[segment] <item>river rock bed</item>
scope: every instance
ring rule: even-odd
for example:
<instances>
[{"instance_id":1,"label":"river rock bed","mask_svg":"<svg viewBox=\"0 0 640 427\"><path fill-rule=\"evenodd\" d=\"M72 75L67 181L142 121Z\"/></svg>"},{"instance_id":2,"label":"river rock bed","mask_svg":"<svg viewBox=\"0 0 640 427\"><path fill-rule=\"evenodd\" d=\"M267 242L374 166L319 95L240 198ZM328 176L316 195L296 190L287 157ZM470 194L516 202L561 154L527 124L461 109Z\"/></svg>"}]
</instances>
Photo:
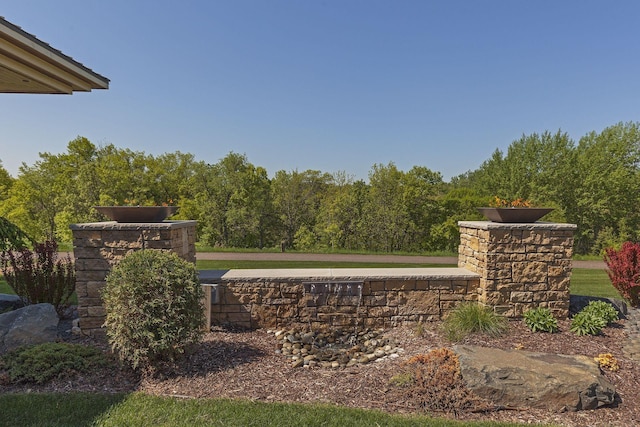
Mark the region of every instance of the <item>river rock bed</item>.
<instances>
[{"instance_id":1,"label":"river rock bed","mask_svg":"<svg viewBox=\"0 0 640 427\"><path fill-rule=\"evenodd\" d=\"M306 331L298 329L280 329L267 331L277 338L276 353L287 357L290 361L292 367L304 367L311 368L315 367L335 369L349 367L359 364L365 364L375 361L380 361L390 358L397 358L404 350L396 345L396 343L384 336L384 331L368 329L361 331L346 331L337 329L328 331Z\"/></svg>"}]
</instances>

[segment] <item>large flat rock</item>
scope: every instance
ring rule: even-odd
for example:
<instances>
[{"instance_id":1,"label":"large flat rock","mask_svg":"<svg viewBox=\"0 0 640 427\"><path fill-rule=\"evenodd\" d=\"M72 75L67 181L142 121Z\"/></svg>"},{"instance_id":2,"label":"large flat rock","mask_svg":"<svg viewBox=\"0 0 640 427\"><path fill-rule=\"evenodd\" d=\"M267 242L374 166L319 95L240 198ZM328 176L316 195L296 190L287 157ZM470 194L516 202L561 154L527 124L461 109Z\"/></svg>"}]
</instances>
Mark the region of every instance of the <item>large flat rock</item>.
<instances>
[{"instance_id":1,"label":"large flat rock","mask_svg":"<svg viewBox=\"0 0 640 427\"><path fill-rule=\"evenodd\" d=\"M593 409L613 403L615 396L615 388L601 373L598 365L591 357L576 355L562 355L530 352L518 350L504 350L468 345L455 345L454 350L459 357L462 377L468 387L478 395L491 401L497 405L509 407L531 407L555 410L578 410Z\"/></svg>"},{"instance_id":2,"label":"large flat rock","mask_svg":"<svg viewBox=\"0 0 640 427\"><path fill-rule=\"evenodd\" d=\"M43 303L31 305L8 312L0 315L0 354L24 345L31 345L54 341L57 337L57 327L59 319L54 306L50 304Z\"/></svg>"}]
</instances>

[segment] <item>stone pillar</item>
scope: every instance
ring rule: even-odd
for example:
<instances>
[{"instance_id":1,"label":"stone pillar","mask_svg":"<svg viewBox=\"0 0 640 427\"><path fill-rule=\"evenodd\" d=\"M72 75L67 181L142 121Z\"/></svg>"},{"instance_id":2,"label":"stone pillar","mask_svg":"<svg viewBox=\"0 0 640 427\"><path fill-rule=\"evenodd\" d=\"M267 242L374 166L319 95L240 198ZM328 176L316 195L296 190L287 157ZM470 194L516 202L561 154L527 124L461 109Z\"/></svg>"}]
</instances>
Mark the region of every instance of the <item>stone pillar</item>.
<instances>
[{"instance_id":1,"label":"stone pillar","mask_svg":"<svg viewBox=\"0 0 640 427\"><path fill-rule=\"evenodd\" d=\"M102 337L106 333L102 327L106 315L100 294L106 283L105 279L111 268L130 252L143 249L156 249L172 251L185 260L195 263L196 257L195 245L196 221L167 221L156 223L121 223L113 222L106 222L75 224L70 225L73 236L74 253L76 273L76 290L78 301L79 325L83 333L93 337Z\"/></svg>"},{"instance_id":2,"label":"stone pillar","mask_svg":"<svg viewBox=\"0 0 640 427\"><path fill-rule=\"evenodd\" d=\"M528 309L539 307L548 307L557 318L567 318L569 314L571 263L573 251L573 234L577 227L573 224L551 223L538 222L534 223L502 223L483 221L459 221L460 241L458 261L458 267L480 274L480 286L478 290L478 302L493 307L495 311L508 317L520 317Z\"/></svg>"}]
</instances>

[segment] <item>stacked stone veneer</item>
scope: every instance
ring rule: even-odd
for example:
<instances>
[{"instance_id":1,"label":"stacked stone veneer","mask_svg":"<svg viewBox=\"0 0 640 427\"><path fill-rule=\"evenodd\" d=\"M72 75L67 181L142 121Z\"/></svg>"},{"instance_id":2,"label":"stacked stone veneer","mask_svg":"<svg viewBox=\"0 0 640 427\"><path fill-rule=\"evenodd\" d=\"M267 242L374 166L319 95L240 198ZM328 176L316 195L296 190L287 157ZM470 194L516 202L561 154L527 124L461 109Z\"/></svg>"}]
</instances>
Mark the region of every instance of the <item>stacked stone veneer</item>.
<instances>
[{"instance_id":1,"label":"stacked stone veneer","mask_svg":"<svg viewBox=\"0 0 640 427\"><path fill-rule=\"evenodd\" d=\"M458 266L479 274L478 302L493 307L497 312L509 317L519 317L528 309L538 307L548 307L557 317L566 318L569 313L569 290L571 271L571 260L573 249L573 236L577 225L569 224L547 223L506 224L482 221L463 221L458 223L460 228L460 240Z\"/></svg>"},{"instance_id":2,"label":"stacked stone veneer","mask_svg":"<svg viewBox=\"0 0 640 427\"><path fill-rule=\"evenodd\" d=\"M325 327L355 327L390 326L410 322L440 319L463 301L476 301L495 308L497 312L509 317L520 317L528 308L549 307L557 317L568 317L572 250L575 225L550 223L504 224L482 221L461 221L458 268L433 269L429 268L244 270L231 270L215 280L216 298L207 298L210 324L229 325L251 328L303 324L314 329ZM129 252L146 248L174 251L184 259L195 263L195 221L166 221L161 223L135 224L108 222L72 225L77 276L76 289L79 303L80 327L84 333L94 336L102 336L105 312L100 295L106 276L112 267ZM201 282L212 283L201 275Z\"/></svg>"},{"instance_id":3,"label":"stacked stone veneer","mask_svg":"<svg viewBox=\"0 0 640 427\"><path fill-rule=\"evenodd\" d=\"M195 263L195 243L196 221L166 221L158 223L127 223L107 222L76 224L71 225L73 236L74 252L76 271L76 290L78 301L79 325L83 333L92 336L104 336L104 329L105 311L100 294L105 284L105 279L111 268L130 252L143 249L156 249L172 251L185 260Z\"/></svg>"},{"instance_id":4,"label":"stacked stone veneer","mask_svg":"<svg viewBox=\"0 0 640 427\"><path fill-rule=\"evenodd\" d=\"M270 327L298 324L315 329L326 327L386 327L404 323L439 319L461 302L475 300L479 281L478 275L463 269L454 268L440 269L422 268L392 269L307 269L285 270L231 270L219 279L219 303L211 305L211 324L216 325L233 325L247 328Z\"/></svg>"}]
</instances>

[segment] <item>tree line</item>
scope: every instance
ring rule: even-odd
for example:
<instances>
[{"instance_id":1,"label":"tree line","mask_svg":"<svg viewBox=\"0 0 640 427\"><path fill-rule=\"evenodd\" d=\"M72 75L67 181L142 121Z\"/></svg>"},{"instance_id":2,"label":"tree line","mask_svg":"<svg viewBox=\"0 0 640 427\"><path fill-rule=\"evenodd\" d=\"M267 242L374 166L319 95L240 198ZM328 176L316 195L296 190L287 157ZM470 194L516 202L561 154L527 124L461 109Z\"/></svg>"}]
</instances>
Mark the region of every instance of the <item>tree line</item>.
<instances>
[{"instance_id":1,"label":"tree line","mask_svg":"<svg viewBox=\"0 0 640 427\"><path fill-rule=\"evenodd\" d=\"M423 166L414 166L408 171L399 170L393 163L372 165L367 181L354 179L345 172L331 174L313 170L277 171L271 178L265 168L251 164L245 155L231 152L214 164L196 160L193 155L177 151L156 156L111 145L97 146L82 136L68 143L67 152L60 154L43 153L33 165L22 164L15 179L0 164L0 214L37 240L54 238L63 242L71 242L69 224L104 220L92 207L99 205L146 205L173 204L181 207L175 218L198 220L198 238L203 244L220 247L257 248L284 246L300 250L361 250L385 252L413 252L456 251L459 241L457 221L482 219L475 208L486 205L496 196L505 199L529 198L535 205L556 208L545 220L578 224L575 248L578 253L601 253L605 248L640 238L640 123L618 123L599 132L590 132L575 142L563 131L524 135L509 146L506 153L498 149L476 169L445 182L440 173Z\"/></svg>"}]
</instances>

